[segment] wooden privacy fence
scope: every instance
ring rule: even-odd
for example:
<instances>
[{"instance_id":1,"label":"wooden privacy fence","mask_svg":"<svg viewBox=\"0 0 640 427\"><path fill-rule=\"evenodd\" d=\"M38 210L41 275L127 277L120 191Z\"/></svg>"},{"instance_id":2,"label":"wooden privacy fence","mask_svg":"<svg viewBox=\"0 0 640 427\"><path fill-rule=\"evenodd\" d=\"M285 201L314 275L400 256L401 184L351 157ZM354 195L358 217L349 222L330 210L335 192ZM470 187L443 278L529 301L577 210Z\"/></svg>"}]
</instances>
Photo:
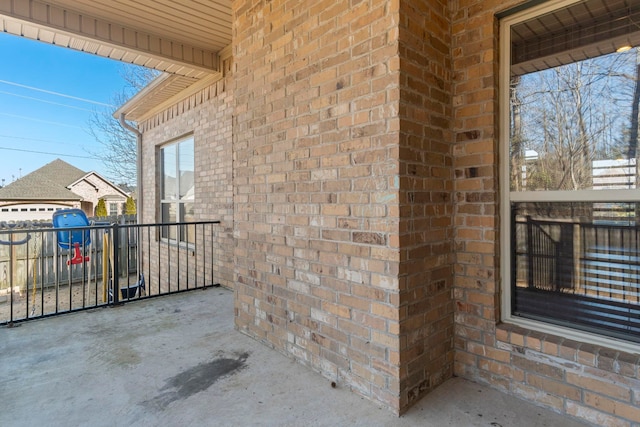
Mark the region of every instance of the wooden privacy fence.
<instances>
[{"instance_id":1,"label":"wooden privacy fence","mask_svg":"<svg viewBox=\"0 0 640 427\"><path fill-rule=\"evenodd\" d=\"M110 227L104 229L94 228L90 231L91 243L82 249L84 254L89 257L90 262L66 266L73 251L63 250L58 247L56 232L51 228L14 232L7 234L0 233L0 291L11 288L15 291L25 292L27 283L38 288L53 286L61 282L101 279L104 271L103 257L105 234L109 233ZM137 242L135 233L131 233L132 229L122 229L121 233L128 233L132 235L121 239L129 245L120 252L121 266L135 272L136 266Z\"/></svg>"}]
</instances>

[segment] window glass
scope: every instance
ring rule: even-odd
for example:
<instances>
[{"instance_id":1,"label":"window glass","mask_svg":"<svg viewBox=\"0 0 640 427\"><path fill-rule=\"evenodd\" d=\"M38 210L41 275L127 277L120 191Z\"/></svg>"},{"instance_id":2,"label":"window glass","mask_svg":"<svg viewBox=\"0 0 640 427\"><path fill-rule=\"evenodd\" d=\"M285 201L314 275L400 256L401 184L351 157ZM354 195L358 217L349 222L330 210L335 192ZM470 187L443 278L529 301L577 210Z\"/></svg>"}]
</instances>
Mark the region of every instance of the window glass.
<instances>
[{"instance_id":1,"label":"window glass","mask_svg":"<svg viewBox=\"0 0 640 427\"><path fill-rule=\"evenodd\" d=\"M514 233L512 291L513 300L512 311L519 316L599 333L640 343L640 229L636 225L635 216L640 210L640 203L601 204L596 210L591 202L553 203L536 202L532 203L514 203L512 228Z\"/></svg>"},{"instance_id":2,"label":"window glass","mask_svg":"<svg viewBox=\"0 0 640 427\"><path fill-rule=\"evenodd\" d=\"M194 237L192 232L193 226L189 225L178 225L178 223L191 222L195 220L193 203L195 190L194 143L193 138L189 137L161 148L161 193L160 219L161 223L166 224L161 233L163 238L183 242L192 242Z\"/></svg>"},{"instance_id":3,"label":"window glass","mask_svg":"<svg viewBox=\"0 0 640 427\"><path fill-rule=\"evenodd\" d=\"M193 140L190 139L179 144L179 160L178 165L179 169L180 185L179 197L182 198L193 199L194 183L194 149Z\"/></svg>"},{"instance_id":4,"label":"window glass","mask_svg":"<svg viewBox=\"0 0 640 427\"><path fill-rule=\"evenodd\" d=\"M194 203L185 203L181 205L181 218L180 222L192 222L195 220L194 213ZM195 226L191 224L189 225L182 226L180 233L181 233L181 240L189 242L195 242Z\"/></svg>"},{"instance_id":5,"label":"window glass","mask_svg":"<svg viewBox=\"0 0 640 427\"><path fill-rule=\"evenodd\" d=\"M162 148L162 154L162 186L163 188L162 199L176 199L176 183L177 185L176 161L177 157L176 153L177 145L170 145Z\"/></svg>"},{"instance_id":6,"label":"window glass","mask_svg":"<svg viewBox=\"0 0 640 427\"><path fill-rule=\"evenodd\" d=\"M583 190L592 189L634 189L636 184L636 158L638 135L632 132L630 120L633 108L636 76L636 48L623 53L613 53L512 78L510 87L511 115L510 154L511 163L510 178L510 189L514 191Z\"/></svg>"},{"instance_id":7,"label":"window glass","mask_svg":"<svg viewBox=\"0 0 640 427\"><path fill-rule=\"evenodd\" d=\"M640 28L636 24L640 16L640 3L621 0L625 7L611 7L599 0L565 1L554 11L548 3L504 19L502 24L503 57L508 58L501 75L503 105L509 105L502 112L502 143L503 233L508 262L504 264L505 290L504 305L508 319L526 319L640 343L640 243L638 177L640 90Z\"/></svg>"},{"instance_id":8,"label":"window glass","mask_svg":"<svg viewBox=\"0 0 640 427\"><path fill-rule=\"evenodd\" d=\"M161 210L161 223L166 224L171 224L176 223L176 203L162 203ZM177 240L177 232L175 226L169 226L163 229L163 237L173 240Z\"/></svg>"}]
</instances>

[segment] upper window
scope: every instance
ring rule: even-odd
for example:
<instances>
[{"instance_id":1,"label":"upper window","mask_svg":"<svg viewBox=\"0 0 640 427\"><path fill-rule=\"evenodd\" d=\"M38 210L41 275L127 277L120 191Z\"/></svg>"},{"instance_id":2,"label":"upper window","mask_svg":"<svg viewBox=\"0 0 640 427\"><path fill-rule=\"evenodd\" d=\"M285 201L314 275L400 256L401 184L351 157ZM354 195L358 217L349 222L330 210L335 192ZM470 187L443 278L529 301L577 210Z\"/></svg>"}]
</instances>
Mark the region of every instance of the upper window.
<instances>
[{"instance_id":1,"label":"upper window","mask_svg":"<svg viewBox=\"0 0 640 427\"><path fill-rule=\"evenodd\" d=\"M164 224L174 224L162 228L162 237L176 242L194 242L193 227L183 223L194 221L194 141L192 136L164 146L160 148L161 180L160 193L161 197L160 216L160 222Z\"/></svg>"},{"instance_id":2,"label":"upper window","mask_svg":"<svg viewBox=\"0 0 640 427\"><path fill-rule=\"evenodd\" d=\"M640 201L637 164L639 155L640 53L640 3L634 0L586 1L554 1L503 19L501 23L502 54L501 103L506 106L501 118L502 164L503 211L503 245L511 255L504 267L506 318L526 319L640 343Z\"/></svg>"}]
</instances>

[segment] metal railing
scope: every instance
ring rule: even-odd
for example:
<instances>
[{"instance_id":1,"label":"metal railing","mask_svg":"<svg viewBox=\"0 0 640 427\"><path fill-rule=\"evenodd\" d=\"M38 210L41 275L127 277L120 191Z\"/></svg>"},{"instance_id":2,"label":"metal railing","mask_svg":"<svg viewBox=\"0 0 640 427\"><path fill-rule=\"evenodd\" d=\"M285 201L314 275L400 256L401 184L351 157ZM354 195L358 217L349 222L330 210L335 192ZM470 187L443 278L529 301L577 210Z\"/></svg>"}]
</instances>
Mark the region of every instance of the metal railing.
<instances>
[{"instance_id":1,"label":"metal railing","mask_svg":"<svg viewBox=\"0 0 640 427\"><path fill-rule=\"evenodd\" d=\"M0 325L104 306L219 285L217 278L222 250L218 242L218 221L165 224L95 224L89 227L57 228L48 227L0 230ZM60 240L70 241L79 231L89 237L68 250L60 246ZM170 237L181 236L180 242Z\"/></svg>"}]
</instances>

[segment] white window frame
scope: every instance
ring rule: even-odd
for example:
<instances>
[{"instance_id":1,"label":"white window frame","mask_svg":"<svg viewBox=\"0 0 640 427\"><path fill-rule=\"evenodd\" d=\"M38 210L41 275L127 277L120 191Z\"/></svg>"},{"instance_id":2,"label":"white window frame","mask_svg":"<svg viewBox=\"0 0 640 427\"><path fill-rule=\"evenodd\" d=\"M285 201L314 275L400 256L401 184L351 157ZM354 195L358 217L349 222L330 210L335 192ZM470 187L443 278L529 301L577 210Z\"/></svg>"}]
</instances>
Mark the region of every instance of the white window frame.
<instances>
[{"instance_id":1,"label":"white window frame","mask_svg":"<svg viewBox=\"0 0 640 427\"><path fill-rule=\"evenodd\" d=\"M510 171L510 133L509 98L511 55L511 43L510 32L511 26L530 19L582 1L583 0L553 0L504 17L500 21L499 108L499 157L501 161L499 167L500 203L500 237L501 309L501 321L544 333L562 336L574 340L636 353L640 353L640 345L632 342L525 318L512 315L511 262L511 202L640 202L640 190L588 190L566 191L530 191L510 192Z\"/></svg>"},{"instance_id":2,"label":"white window frame","mask_svg":"<svg viewBox=\"0 0 640 427\"><path fill-rule=\"evenodd\" d=\"M176 159L175 172L179 173L180 148L182 144L191 141L193 148L192 154L194 162L194 190L195 188L195 143L194 136L191 134L165 144L159 147L159 183L158 188L159 198L158 213L159 223L164 223L163 218L163 206L169 204L174 204L176 210L176 224L180 222L180 207L186 204L194 204L195 194L185 197L180 197L180 175L176 173L175 194L173 199L164 199L164 179L165 175L164 150L169 147L176 147ZM172 225L176 228L177 237L174 238L166 236L164 227L161 227L160 236L163 241L181 245L191 245L195 243L188 238L189 231L186 227ZM171 225L175 223L165 223Z\"/></svg>"}]
</instances>

